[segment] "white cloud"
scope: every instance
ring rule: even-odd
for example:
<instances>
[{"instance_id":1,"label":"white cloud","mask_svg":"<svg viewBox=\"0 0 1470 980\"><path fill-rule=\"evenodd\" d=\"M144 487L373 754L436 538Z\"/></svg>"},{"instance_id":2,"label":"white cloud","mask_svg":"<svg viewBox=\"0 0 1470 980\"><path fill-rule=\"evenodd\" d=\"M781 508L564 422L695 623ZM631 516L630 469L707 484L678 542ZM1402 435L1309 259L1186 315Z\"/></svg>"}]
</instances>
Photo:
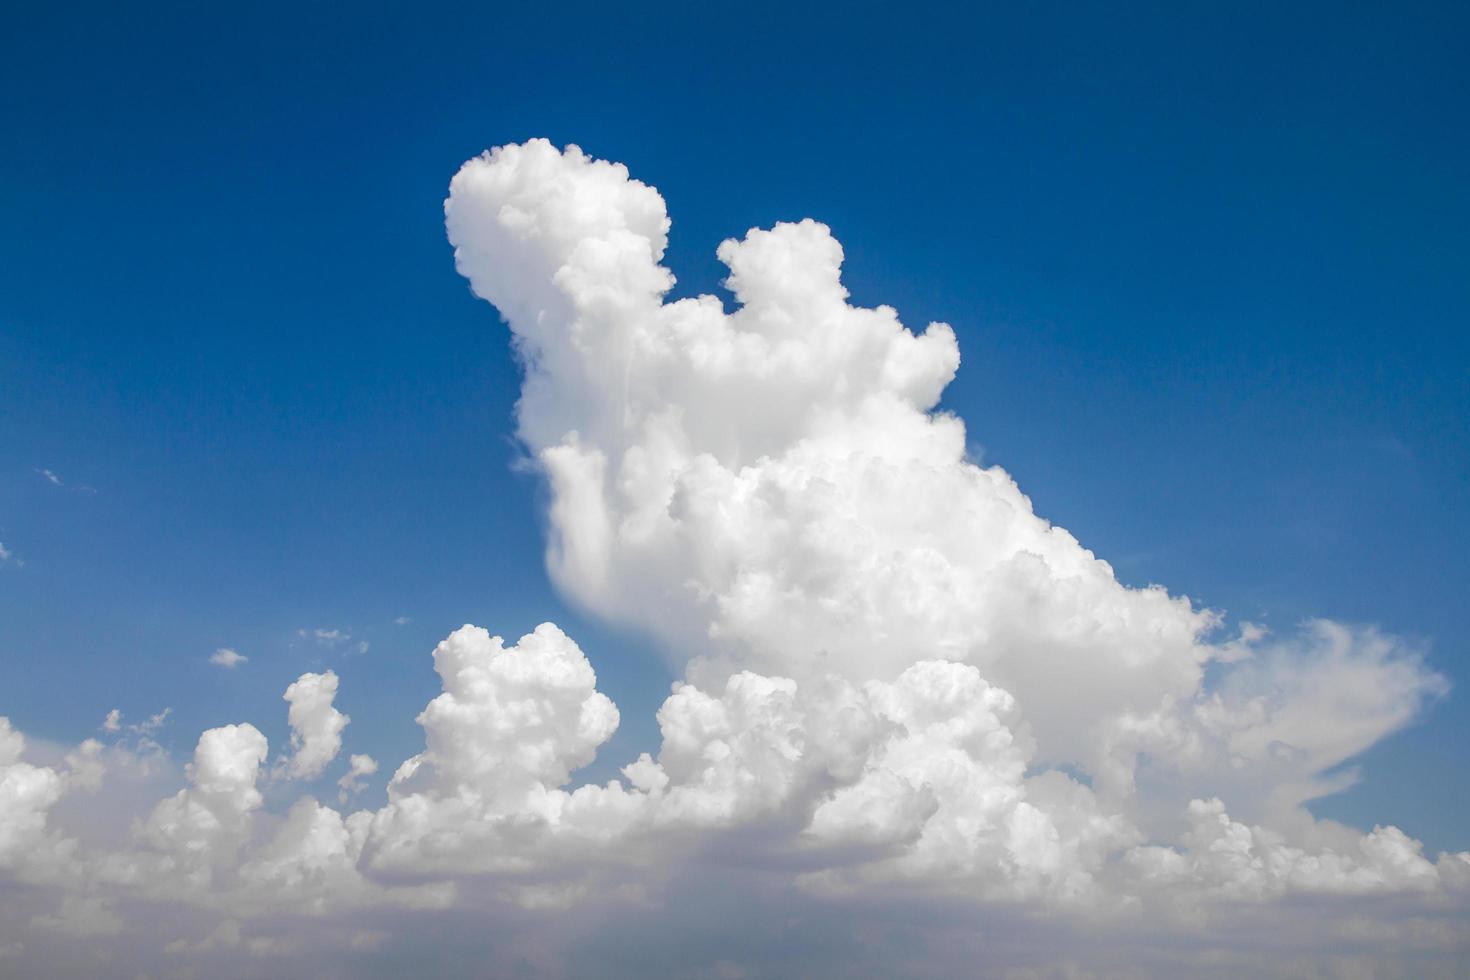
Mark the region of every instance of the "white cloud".
<instances>
[{"instance_id":1,"label":"white cloud","mask_svg":"<svg viewBox=\"0 0 1470 980\"><path fill-rule=\"evenodd\" d=\"M1206 663L1234 658L1238 644L1211 644L1220 617L1160 588L1130 589L1064 530L1038 518L1006 472L969 462L962 421L930 411L960 362L953 332L941 323L916 336L905 330L892 310L851 308L839 278L842 249L824 226L809 221L751 233L718 249L741 307L728 315L712 297L661 302L673 278L658 264L669 228L660 197L618 167L534 141L469 162L455 178L445 212L459 270L508 318L529 372L518 409L519 432L544 468L552 491L549 565L560 586L587 607L662 635L668 655L694 679L715 684L741 668L799 679L831 672L856 680L891 679L917 658L940 658L972 664L1019 701L1042 760L1078 766L1109 796L1129 797L1139 754L1173 749L1158 740L1204 738L1191 706L1201 694ZM1356 731L1356 751L1390 731L1442 682L1387 637L1378 657L1360 662L1365 682L1382 673L1387 702ZM1309 696L1286 660L1273 678L1288 701Z\"/></svg>"},{"instance_id":2,"label":"white cloud","mask_svg":"<svg viewBox=\"0 0 1470 980\"><path fill-rule=\"evenodd\" d=\"M0 871L25 868L40 859L40 852L52 844L52 837L47 828L47 813L64 792L64 780L57 771L21 761L27 745L24 737L12 727L8 718L0 716Z\"/></svg>"},{"instance_id":3,"label":"white cloud","mask_svg":"<svg viewBox=\"0 0 1470 980\"><path fill-rule=\"evenodd\" d=\"M247 723L207 730L201 736L188 771L191 786L158 804L142 828L142 836L162 852L178 855L179 859L191 863L206 861L216 848L239 843L249 828L249 816L261 805L262 797L256 783L269 746L264 736L253 726Z\"/></svg>"},{"instance_id":4,"label":"white cloud","mask_svg":"<svg viewBox=\"0 0 1470 980\"><path fill-rule=\"evenodd\" d=\"M417 717L426 734L426 751L402 763L388 784L388 805L375 814L366 850L372 867L401 873L476 867L486 870L533 866L541 849L553 845L548 830L577 813L579 804L597 795L595 791L578 798L561 790L575 770L587 764L616 728L620 716L611 701L595 690L595 674L577 645L548 622L510 648L483 629L466 625L437 646L433 659L445 690ZM527 850L506 846L505 834Z\"/></svg>"},{"instance_id":5,"label":"white cloud","mask_svg":"<svg viewBox=\"0 0 1470 980\"><path fill-rule=\"evenodd\" d=\"M309 630L304 628L297 631L297 635L303 638L312 639L322 646L333 647L351 640L351 635L343 630L335 629L316 628Z\"/></svg>"},{"instance_id":6,"label":"white cloud","mask_svg":"<svg viewBox=\"0 0 1470 980\"><path fill-rule=\"evenodd\" d=\"M407 616L397 616L394 621L395 625L403 626L412 622L411 618Z\"/></svg>"},{"instance_id":7,"label":"white cloud","mask_svg":"<svg viewBox=\"0 0 1470 980\"><path fill-rule=\"evenodd\" d=\"M436 972L587 974L616 960L629 975L1318 975L1370 975L1402 968L1449 974L1469 950L1470 853L1430 856L1397 827L1358 831L1312 817L1304 803L1344 785L1343 767L1447 690L1416 647L1376 630L1317 620L1277 637L1251 625L1227 635L1220 615L1157 587L1131 590L1068 533L1040 518L1006 472L968 459L964 423L933 408L960 363L955 335L941 323L913 335L889 308L853 308L839 277L843 251L825 226L810 221L753 231L719 246L739 307L732 314L710 296L664 303L672 278L659 264L670 226L660 196L616 166L536 140L471 161L454 179L445 215L459 270L505 315L527 368L517 427L550 486L548 565L560 589L591 612L650 633L682 677L658 711L660 744L601 785L576 782L621 721L582 649L550 623L510 644L478 626L456 629L432 654L444 690L419 713L425 748L397 767L377 808L343 814L307 795L267 808L259 784L267 740L248 723L209 729L200 738L184 789L152 807L122 846L71 838L60 817L65 795L114 780L107 751L83 745L52 767L21 760L26 743L5 724L0 736L0 870L48 890L53 903L15 925L20 965L44 963L45 937L60 928L153 937L159 956L204 958L282 952L328 960L365 947L427 964L423 936L433 931ZM305 673L286 690L292 746L275 773L313 780L341 753L347 717L334 707L338 677ZM337 784L345 805L378 763L355 753ZM191 910L190 921L158 923L153 902ZM351 641L343 630L299 631L324 647Z\"/></svg>"},{"instance_id":8,"label":"white cloud","mask_svg":"<svg viewBox=\"0 0 1470 980\"><path fill-rule=\"evenodd\" d=\"M232 669L248 661L248 657L230 648L219 648L209 658L210 663L223 668Z\"/></svg>"},{"instance_id":9,"label":"white cloud","mask_svg":"<svg viewBox=\"0 0 1470 980\"><path fill-rule=\"evenodd\" d=\"M56 487L67 489L74 493L93 494L97 492L95 488L85 484L67 483L54 471L44 468L36 468L35 472L49 484Z\"/></svg>"},{"instance_id":10,"label":"white cloud","mask_svg":"<svg viewBox=\"0 0 1470 980\"><path fill-rule=\"evenodd\" d=\"M349 770L338 780L339 792L339 803L344 803L361 791L364 779L378 772L378 763L371 756L364 754L352 754L349 759Z\"/></svg>"},{"instance_id":11,"label":"white cloud","mask_svg":"<svg viewBox=\"0 0 1470 980\"><path fill-rule=\"evenodd\" d=\"M129 726L129 730L141 736L150 736L158 732L163 726L174 710L170 707L166 707L161 711L156 713L143 722Z\"/></svg>"},{"instance_id":12,"label":"white cloud","mask_svg":"<svg viewBox=\"0 0 1470 980\"><path fill-rule=\"evenodd\" d=\"M125 724L121 710L117 708L110 709L99 727L101 731L111 736L110 747L119 750L124 754L118 760L125 768L136 764L148 769L151 760L156 761L164 756L164 750L155 737L162 729L174 711L171 707L167 707L139 723Z\"/></svg>"},{"instance_id":13,"label":"white cloud","mask_svg":"<svg viewBox=\"0 0 1470 980\"><path fill-rule=\"evenodd\" d=\"M292 755L282 763L284 775L294 779L310 779L320 775L341 749L341 733L351 719L332 705L338 689L338 677L332 670L322 673L304 673L286 689L283 698L289 703L288 719L291 730Z\"/></svg>"},{"instance_id":14,"label":"white cloud","mask_svg":"<svg viewBox=\"0 0 1470 980\"><path fill-rule=\"evenodd\" d=\"M1097 772L1122 720L1191 696L1213 651L1201 641L1218 618L1158 589L1127 589L1069 534L1037 517L1007 473L968 462L964 426L956 417L929 412L960 362L953 331L943 323L911 335L891 310L850 308L838 276L843 251L824 226L810 221L755 232L719 247L741 309L730 315L711 297L661 303L672 277L658 265L667 227L660 198L616 167L534 143L469 163L455 179L446 209L458 267L505 314L530 367L518 413L520 434L543 465L552 491L550 567L559 585L588 608L654 630L677 667L715 683L737 668L797 677L833 670L855 679L890 679L920 655L973 663L1022 701L1044 755L1086 761Z\"/></svg>"},{"instance_id":15,"label":"white cloud","mask_svg":"<svg viewBox=\"0 0 1470 980\"><path fill-rule=\"evenodd\" d=\"M13 551L8 548L2 543L0 543L0 566L7 564L13 564L17 567L23 567L24 562L15 555Z\"/></svg>"}]
</instances>

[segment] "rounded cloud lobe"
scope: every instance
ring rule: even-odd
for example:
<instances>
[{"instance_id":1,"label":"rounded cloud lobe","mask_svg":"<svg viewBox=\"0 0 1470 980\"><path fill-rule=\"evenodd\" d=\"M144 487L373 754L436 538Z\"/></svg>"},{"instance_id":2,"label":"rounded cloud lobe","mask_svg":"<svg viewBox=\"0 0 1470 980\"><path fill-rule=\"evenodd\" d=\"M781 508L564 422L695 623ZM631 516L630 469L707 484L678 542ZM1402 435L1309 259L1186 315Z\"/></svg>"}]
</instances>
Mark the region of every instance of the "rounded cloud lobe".
<instances>
[{"instance_id":1,"label":"rounded cloud lobe","mask_svg":"<svg viewBox=\"0 0 1470 980\"><path fill-rule=\"evenodd\" d=\"M842 247L819 222L780 224L719 245L736 309L711 296L664 302L674 278L660 263L671 227L661 197L621 167L537 140L470 160L452 181L445 217L459 272L504 316L526 372L516 427L550 487L548 570L566 596L601 617L640 628L684 676L657 714L662 742L602 786L574 782L620 722L582 649L551 623L509 645L478 626L458 629L433 651L443 690L419 715L426 749L396 768L382 806L345 815L305 795L276 817L258 787L269 747L250 724L205 731L182 789L138 819L125 844L108 849L71 836L50 814L69 793L108 792L138 769L136 751L96 744L54 768L23 762L20 734L0 726L0 872L57 898L56 912L31 918L21 956L56 956L55 934L117 935L159 901L193 903L189 935L154 927L165 962L278 955L341 957L387 948L420 949L415 916L429 915L501 968L576 974L586 950L621 944L631 971L681 975L850 975L854 951L885 974L1081 974L1376 972L1412 946L1424 976L1463 958L1470 854L1428 856L1393 826L1362 833L1311 816L1304 804L1351 782L1342 765L1412 719L1447 687L1414 647L1372 629L1316 620L1280 637L1248 624L1225 636L1220 615L1157 587L1130 589L1070 534L1040 518L1006 472L969 459L963 421L935 408L961 362L954 331L939 322L911 333L890 308L853 308L841 280ZM306 673L286 690L292 746L269 775L316 781L339 755L348 718L334 707L338 677ZM337 783L343 802L378 765L356 754ZM651 921L684 938L658 954L642 933ZM707 924L717 918L746 939L734 949ZM455 963L441 948L424 962Z\"/></svg>"}]
</instances>

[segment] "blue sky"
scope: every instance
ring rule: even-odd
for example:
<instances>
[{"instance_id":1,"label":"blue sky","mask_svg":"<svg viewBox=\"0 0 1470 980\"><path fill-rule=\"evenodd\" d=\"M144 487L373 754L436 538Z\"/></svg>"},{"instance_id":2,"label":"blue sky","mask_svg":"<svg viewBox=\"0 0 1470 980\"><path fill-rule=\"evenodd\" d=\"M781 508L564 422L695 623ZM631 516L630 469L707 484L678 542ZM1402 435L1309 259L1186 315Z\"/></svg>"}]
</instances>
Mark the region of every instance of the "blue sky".
<instances>
[{"instance_id":1,"label":"blue sky","mask_svg":"<svg viewBox=\"0 0 1470 980\"><path fill-rule=\"evenodd\" d=\"M354 746L394 765L422 742L412 714L439 689L426 654L453 627L473 621L511 637L552 618L577 638L624 717L608 765L657 744L653 713L673 677L643 638L615 631L559 601L542 568L542 493L510 436L519 379L504 327L455 272L442 225L446 182L464 160L488 147L541 135L626 164L668 200L677 296L719 289L715 245L754 226L812 215L843 240L854 303L891 303L910 326L941 318L955 326L965 362L943 405L966 418L975 453L1010 470L1043 515L1068 528L1133 584L1157 582L1235 617L1285 627L1316 614L1420 637L1456 689L1421 722L1362 757L1363 782L1313 810L1364 827L1392 821L1433 848L1467 848L1470 628L1470 444L1465 325L1470 306L1470 138L1464 125L1466 11L1449 6L1137 6L1108 11L1041 5L963 13L922 6L659 8L566 5L554 19L529 7L438 10L404 6L131 9L35 6L10 12L0 58L0 541L17 557L0 570L0 710L31 735L74 743L117 706L132 720L173 707L163 741L183 756L202 729L249 716L276 742L286 732L279 691L302 671L330 665L342 675ZM206 662L222 646L251 658L232 672ZM298 631L341 630L353 640L329 647Z\"/></svg>"}]
</instances>

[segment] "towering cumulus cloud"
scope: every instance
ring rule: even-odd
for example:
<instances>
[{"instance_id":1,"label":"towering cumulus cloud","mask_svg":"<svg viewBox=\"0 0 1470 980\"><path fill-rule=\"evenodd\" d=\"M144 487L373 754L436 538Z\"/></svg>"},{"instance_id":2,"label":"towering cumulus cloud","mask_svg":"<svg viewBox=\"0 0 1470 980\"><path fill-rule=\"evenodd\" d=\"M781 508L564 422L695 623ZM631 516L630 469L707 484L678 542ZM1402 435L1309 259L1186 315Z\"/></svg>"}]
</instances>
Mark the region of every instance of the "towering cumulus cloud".
<instances>
[{"instance_id":1,"label":"towering cumulus cloud","mask_svg":"<svg viewBox=\"0 0 1470 980\"><path fill-rule=\"evenodd\" d=\"M305 674L287 689L291 746L262 793L267 739L248 723L204 732L182 790L138 815L129 833L98 836L66 804L83 792L131 798L155 758L136 745L88 743L52 766L24 761L21 736L0 725L0 910L16 938L0 956L56 973L77 963L68 933L116 944L129 970L243 972L251 957L289 956L261 974L464 972L704 976L1454 975L1469 954L1470 853L1430 855L1394 826L1362 832L1313 817L1304 805L1351 782L1342 765L1413 719L1448 687L1411 645L1372 629L1316 620L1280 637L1248 624L1227 631L1220 615L1157 587L1130 589L1070 534L1040 518L1006 472L968 459L964 422L936 408L961 361L954 331L939 322L912 333L889 307L854 308L841 281L842 247L819 222L780 224L719 245L736 309L711 296L665 302L674 278L661 264L670 225L661 196L618 166L537 140L470 160L453 179L445 214L459 272L505 317L526 373L516 426L550 487L548 568L563 594L602 618L639 628L682 678L657 713L662 742L600 786L576 780L620 722L581 647L551 623L512 644L470 625L445 638L432 655L444 690L418 716L426 747L397 767L377 808L343 815L313 798L266 799L289 779L333 778L344 803L378 764L362 753L338 764L345 728L335 673ZM158 914L183 899L188 915Z\"/></svg>"},{"instance_id":2,"label":"towering cumulus cloud","mask_svg":"<svg viewBox=\"0 0 1470 980\"><path fill-rule=\"evenodd\" d=\"M1405 722L1443 683L1389 639L1323 622L1281 642L1252 631L1223 645L1210 643L1219 617L1159 588L1128 589L1069 533L1039 518L1006 472L968 461L962 420L932 410L960 363L953 330L941 323L911 334L890 308L854 309L840 280L842 248L818 222L783 224L719 246L739 308L728 314L714 296L663 303L673 278L660 264L669 226L660 196L618 167L538 140L469 162L453 181L445 212L458 266L477 293L504 312L528 372L518 415L520 436L541 462L552 489L549 567L564 591L595 611L646 627L696 683L718 685L734 671L887 683L921 659L967 664L1015 699L1035 747L1031 763L1076 765L1113 801L1131 799L1139 758L1146 756L1180 782L1211 766L1258 762L1277 771L1244 806L1288 808L1315 794L1319 774ZM1248 663L1206 697L1201 678L1211 660ZM1281 792L1280 744L1291 745L1291 789Z\"/></svg>"}]
</instances>

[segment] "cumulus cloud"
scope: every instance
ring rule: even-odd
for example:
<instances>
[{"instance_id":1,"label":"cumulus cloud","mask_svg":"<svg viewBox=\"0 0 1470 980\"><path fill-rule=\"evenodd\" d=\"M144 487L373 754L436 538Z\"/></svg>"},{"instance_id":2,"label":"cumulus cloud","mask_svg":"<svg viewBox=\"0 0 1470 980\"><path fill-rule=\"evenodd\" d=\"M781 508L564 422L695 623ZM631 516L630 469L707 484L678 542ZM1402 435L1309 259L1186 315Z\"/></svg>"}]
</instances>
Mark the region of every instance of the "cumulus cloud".
<instances>
[{"instance_id":1,"label":"cumulus cloud","mask_svg":"<svg viewBox=\"0 0 1470 980\"><path fill-rule=\"evenodd\" d=\"M286 689L283 698L289 703L288 718L291 731L291 756L282 762L282 770L289 779L310 779L320 775L340 751L343 730L351 719L332 705L338 690L338 677L332 670L321 673L304 673Z\"/></svg>"},{"instance_id":2,"label":"cumulus cloud","mask_svg":"<svg viewBox=\"0 0 1470 980\"><path fill-rule=\"evenodd\" d=\"M971 665L1019 701L1040 762L1077 766L1110 798L1129 799L1140 757L1175 759L1186 770L1212 754L1230 711L1266 711L1301 735L1308 724L1341 744L1302 748L1306 780L1400 726L1444 683L1399 641L1337 625L1315 624L1266 653L1271 667L1239 666L1216 693L1204 688L1206 666L1245 658L1246 636L1215 641L1222 617L1160 587L1130 589L1070 534L1038 517L1007 473L969 460L962 420L932 409L960 363L954 332L941 322L911 334L890 308L853 308L839 277L843 251L826 227L810 220L757 231L719 246L738 305L733 313L709 296L664 303L673 278L660 264L669 226L660 196L620 167L536 140L470 161L454 179L445 212L458 269L505 317L526 365L518 433L543 466L551 489L548 567L566 593L601 614L636 624L663 638L663 650L692 680L717 684L738 669L802 679L833 673L855 681L892 679L917 659L936 658ZM1313 678L1351 669L1355 688L1377 690L1382 700L1365 716L1350 698L1325 694ZM1290 656L1292 648L1316 648L1329 630L1336 657Z\"/></svg>"},{"instance_id":3,"label":"cumulus cloud","mask_svg":"<svg viewBox=\"0 0 1470 980\"><path fill-rule=\"evenodd\" d=\"M37 859L38 852L49 848L54 842L47 828L47 812L58 800L64 788L64 781L60 773L50 768L33 765L22 760L27 741L11 724L8 718L0 717L0 870L23 870Z\"/></svg>"},{"instance_id":4,"label":"cumulus cloud","mask_svg":"<svg viewBox=\"0 0 1470 980\"><path fill-rule=\"evenodd\" d=\"M254 726L245 723L208 730L201 736L187 770L191 785L158 805L142 827L142 836L161 851L180 855L186 860L196 860L208 856L222 840L236 843L248 828L249 816L261 805L262 797L256 783L268 750L267 740Z\"/></svg>"},{"instance_id":5,"label":"cumulus cloud","mask_svg":"<svg viewBox=\"0 0 1470 980\"><path fill-rule=\"evenodd\" d=\"M209 658L210 663L226 669L232 669L248 661L248 657L239 653L231 648L219 648Z\"/></svg>"},{"instance_id":6,"label":"cumulus cloud","mask_svg":"<svg viewBox=\"0 0 1470 980\"><path fill-rule=\"evenodd\" d=\"M535 140L470 160L452 181L445 217L459 271L505 318L526 371L516 428L549 487L547 568L563 593L596 615L643 630L681 677L657 713L660 743L601 784L577 780L621 722L586 651L549 622L511 644L476 625L455 630L432 653L443 691L418 714L424 749L397 766L375 808L341 813L308 795L268 808L260 786L269 746L249 723L204 731L180 790L139 815L126 842L109 846L72 836L58 803L74 792L110 792L131 749L82 746L52 766L22 760L25 741L4 722L0 735L0 869L53 897L17 927L16 961L48 963L61 930L131 945L136 962L228 963L237 955L293 955L304 973L363 951L398 951L427 972L586 974L611 947L628 975L852 975L856 961L875 975L1369 975L1414 956L1413 973L1450 975L1466 953L1470 853L1431 855L1397 827L1360 831L1313 818L1305 804L1352 781L1351 761L1448 691L1417 646L1371 628L1317 620L1277 636L1157 588L1130 589L1069 533L1039 517L1009 475L968 458L965 423L935 407L960 363L955 332L938 322L915 334L888 308L852 307L841 280L842 246L812 220L753 231L719 245L736 309L708 296L665 302L673 276L660 264L670 227L662 198L619 166ZM324 775L344 746L336 673L305 673L286 689L291 745L270 772L303 781ZM336 783L344 806L378 765L354 752ZM159 925L144 911L166 901L190 903L190 921ZM340 630L300 631L325 646L349 641Z\"/></svg>"},{"instance_id":7,"label":"cumulus cloud","mask_svg":"<svg viewBox=\"0 0 1470 980\"><path fill-rule=\"evenodd\" d=\"M549 622L508 649L485 629L466 625L437 646L433 661L445 688L417 717L426 735L426 750L403 763L388 783L388 804L374 815L366 857L376 869L411 874L469 868L496 870L534 867L553 845L553 832L565 822L585 820L595 834L598 813L585 813L584 803L598 810L600 801L596 786L571 795L561 790L576 769L586 765L618 726L619 714L610 700L595 689L595 674L580 648Z\"/></svg>"}]
</instances>

